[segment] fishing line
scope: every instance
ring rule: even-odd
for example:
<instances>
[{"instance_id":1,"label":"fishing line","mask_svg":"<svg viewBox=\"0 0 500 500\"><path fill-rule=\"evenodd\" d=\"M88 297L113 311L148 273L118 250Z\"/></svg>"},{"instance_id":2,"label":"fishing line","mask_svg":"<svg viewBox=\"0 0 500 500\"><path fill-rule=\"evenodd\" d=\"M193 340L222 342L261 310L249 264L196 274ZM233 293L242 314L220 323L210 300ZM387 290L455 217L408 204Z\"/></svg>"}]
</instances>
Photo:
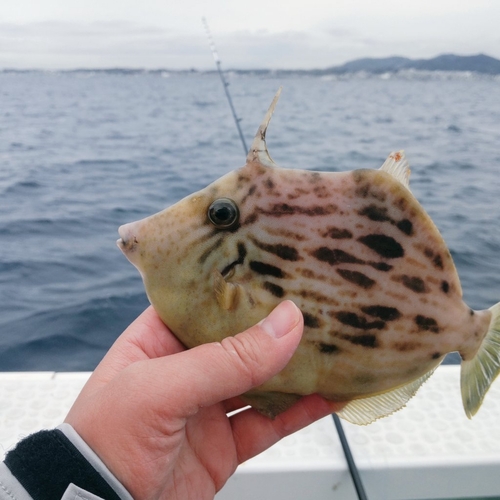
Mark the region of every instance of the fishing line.
<instances>
[{"instance_id":1,"label":"fishing line","mask_svg":"<svg viewBox=\"0 0 500 500\"><path fill-rule=\"evenodd\" d=\"M338 416L334 413L332 416L343 450L348 466L351 477L359 500L368 500L359 472L355 462L349 445L341 422Z\"/></svg>"},{"instance_id":2,"label":"fishing line","mask_svg":"<svg viewBox=\"0 0 500 500\"><path fill-rule=\"evenodd\" d=\"M248 153L248 148L245 141L240 125L241 119L237 116L232 100L228 87L229 87L229 83L226 80L223 72L221 68L221 62L217 51L215 45L214 41L209 28L208 23L204 16L202 19L203 24L204 24L209 43L217 69L219 75L222 82L229 105L244 149L245 158Z\"/></svg>"},{"instance_id":3,"label":"fishing line","mask_svg":"<svg viewBox=\"0 0 500 500\"><path fill-rule=\"evenodd\" d=\"M368 500L362 482L360 475L352 454L345 434L339 418L336 414L331 414L346 458L348 466L357 494L359 500ZM248 149L240 125L241 119L237 116L229 90L229 84L226 80L223 72L221 68L221 62L212 36L206 18L203 16L202 21L204 25L219 76L223 85L228 102L242 143L244 149L245 157L248 153Z\"/></svg>"}]
</instances>

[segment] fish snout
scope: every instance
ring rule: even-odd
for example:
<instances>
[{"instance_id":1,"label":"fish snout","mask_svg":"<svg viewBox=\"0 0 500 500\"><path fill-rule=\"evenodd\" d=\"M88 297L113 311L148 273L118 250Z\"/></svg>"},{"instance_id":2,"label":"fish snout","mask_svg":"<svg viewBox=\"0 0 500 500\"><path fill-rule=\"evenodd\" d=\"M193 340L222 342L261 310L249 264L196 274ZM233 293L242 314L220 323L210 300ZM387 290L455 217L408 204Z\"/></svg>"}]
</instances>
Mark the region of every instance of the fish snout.
<instances>
[{"instance_id":1,"label":"fish snout","mask_svg":"<svg viewBox=\"0 0 500 500\"><path fill-rule=\"evenodd\" d=\"M135 222L131 222L123 225L119 227L118 231L120 238L116 241L117 245L130 261L133 262L133 255L137 249L139 242L137 235L138 231L138 224Z\"/></svg>"}]
</instances>

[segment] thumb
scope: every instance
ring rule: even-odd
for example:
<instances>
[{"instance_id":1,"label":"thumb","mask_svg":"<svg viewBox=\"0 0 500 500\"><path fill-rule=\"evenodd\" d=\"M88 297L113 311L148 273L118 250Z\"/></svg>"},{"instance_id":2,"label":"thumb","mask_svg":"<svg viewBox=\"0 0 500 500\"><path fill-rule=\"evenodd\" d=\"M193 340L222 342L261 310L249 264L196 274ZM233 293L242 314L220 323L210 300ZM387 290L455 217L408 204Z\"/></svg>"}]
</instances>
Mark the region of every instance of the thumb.
<instances>
[{"instance_id":1,"label":"thumb","mask_svg":"<svg viewBox=\"0 0 500 500\"><path fill-rule=\"evenodd\" d=\"M225 338L222 342L202 345L175 355L165 358L170 377L174 374L179 374L175 384L171 384L169 394L163 393L171 408L174 401L180 417L188 416L198 411L200 407L209 406L239 395L261 384L282 370L291 358L301 339L303 328L303 320L301 312L293 302L285 301L279 305L262 321L244 332L232 337Z\"/></svg>"}]
</instances>

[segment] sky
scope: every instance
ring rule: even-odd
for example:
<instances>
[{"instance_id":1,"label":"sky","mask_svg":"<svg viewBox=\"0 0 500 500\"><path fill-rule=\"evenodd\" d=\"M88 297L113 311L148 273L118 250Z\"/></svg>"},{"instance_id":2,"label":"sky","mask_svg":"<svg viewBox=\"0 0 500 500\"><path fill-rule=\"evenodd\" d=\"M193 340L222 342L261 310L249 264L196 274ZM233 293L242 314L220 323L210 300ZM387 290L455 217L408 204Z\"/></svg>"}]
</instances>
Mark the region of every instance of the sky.
<instances>
[{"instance_id":1,"label":"sky","mask_svg":"<svg viewBox=\"0 0 500 500\"><path fill-rule=\"evenodd\" d=\"M119 67L131 68L213 69L214 65L202 19L207 19L224 69L238 68L301 69L325 68L363 57L383 57L398 55L416 58L428 58L444 53L467 55L484 53L500 59L500 0L253 0L249 2L237 0L26 0L2 0L0 7L0 68L26 68L59 69Z\"/></svg>"}]
</instances>

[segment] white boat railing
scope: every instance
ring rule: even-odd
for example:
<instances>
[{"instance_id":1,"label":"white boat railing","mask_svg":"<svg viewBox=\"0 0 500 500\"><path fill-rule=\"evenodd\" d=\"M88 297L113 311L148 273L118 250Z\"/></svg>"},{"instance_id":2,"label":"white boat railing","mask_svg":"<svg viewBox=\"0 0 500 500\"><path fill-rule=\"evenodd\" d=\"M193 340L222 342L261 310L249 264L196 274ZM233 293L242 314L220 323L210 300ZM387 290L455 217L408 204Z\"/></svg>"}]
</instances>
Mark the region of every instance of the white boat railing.
<instances>
[{"instance_id":1,"label":"white boat railing","mask_svg":"<svg viewBox=\"0 0 500 500\"><path fill-rule=\"evenodd\" d=\"M494 383L477 415L471 421L465 416L460 399L459 366L441 366L403 410L365 427L342 423L369 500L401 500L500 497L500 380ZM299 500L308 499L358 500L331 416L327 417L280 442L267 451L242 465L217 496L216 500ZM89 373L17 372L2 372L0 376L0 456L9 450L20 438L43 428L52 428L61 423L72 403L88 378Z\"/></svg>"}]
</instances>

